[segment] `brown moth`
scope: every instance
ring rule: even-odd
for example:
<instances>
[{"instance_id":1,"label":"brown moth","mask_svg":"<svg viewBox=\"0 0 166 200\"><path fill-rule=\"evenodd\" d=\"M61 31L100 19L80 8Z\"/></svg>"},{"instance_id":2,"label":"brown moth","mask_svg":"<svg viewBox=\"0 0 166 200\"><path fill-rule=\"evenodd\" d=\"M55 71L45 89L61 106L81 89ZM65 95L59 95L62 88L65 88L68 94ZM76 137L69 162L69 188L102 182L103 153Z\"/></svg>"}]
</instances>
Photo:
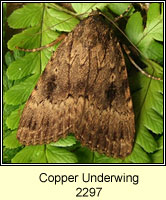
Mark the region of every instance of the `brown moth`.
<instances>
[{"instance_id":1,"label":"brown moth","mask_svg":"<svg viewBox=\"0 0 166 200\"><path fill-rule=\"evenodd\" d=\"M127 72L124 57L120 45L109 24L107 24L102 16L98 14L90 16L82 21L76 27L63 41L58 48L47 65L36 86L28 100L23 111L20 122L17 135L18 140L24 145L28 145L47 144L51 142L55 142L62 138L66 137L68 133L74 133L76 138L84 145L95 151L117 158L123 158L131 153L133 146L135 131L135 126L133 109L128 80Z\"/></svg>"}]
</instances>

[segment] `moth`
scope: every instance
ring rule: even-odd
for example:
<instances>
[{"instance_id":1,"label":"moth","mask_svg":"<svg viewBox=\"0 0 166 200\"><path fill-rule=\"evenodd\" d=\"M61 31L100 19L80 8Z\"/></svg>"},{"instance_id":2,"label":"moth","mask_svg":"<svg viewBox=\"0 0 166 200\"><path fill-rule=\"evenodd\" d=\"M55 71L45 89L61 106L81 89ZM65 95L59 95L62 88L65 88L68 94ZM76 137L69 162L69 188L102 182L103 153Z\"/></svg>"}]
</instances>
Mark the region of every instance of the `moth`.
<instances>
[{"instance_id":1,"label":"moth","mask_svg":"<svg viewBox=\"0 0 166 200\"><path fill-rule=\"evenodd\" d=\"M97 13L90 16L79 23L73 31L68 34L54 53L34 89L25 106L20 120L17 137L21 144L26 145L46 144L57 141L61 138L66 137L68 133L74 133L75 137L80 141L83 146L87 146L92 150L116 158L124 158L132 152L135 134L135 122L132 101L125 62L121 47L110 25L105 21L104 17Z\"/></svg>"}]
</instances>

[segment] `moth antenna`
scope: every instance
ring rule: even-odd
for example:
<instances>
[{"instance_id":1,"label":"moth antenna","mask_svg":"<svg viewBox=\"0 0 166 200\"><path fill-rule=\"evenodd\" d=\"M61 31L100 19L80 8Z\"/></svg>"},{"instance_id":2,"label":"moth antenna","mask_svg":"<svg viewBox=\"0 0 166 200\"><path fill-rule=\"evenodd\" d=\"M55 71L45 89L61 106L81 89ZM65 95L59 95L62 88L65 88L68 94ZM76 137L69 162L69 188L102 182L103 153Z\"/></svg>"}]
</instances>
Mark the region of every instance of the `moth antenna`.
<instances>
[{"instance_id":1,"label":"moth antenna","mask_svg":"<svg viewBox=\"0 0 166 200\"><path fill-rule=\"evenodd\" d=\"M147 11L150 5L150 3L139 3L140 6L142 10L146 10Z\"/></svg>"},{"instance_id":2,"label":"moth antenna","mask_svg":"<svg viewBox=\"0 0 166 200\"><path fill-rule=\"evenodd\" d=\"M118 26L116 23L103 13L101 12L98 13L102 15L106 18L106 19L112 23L123 35L129 42L133 47L134 45L134 47L143 57L147 59L144 55L137 47L126 35Z\"/></svg>"},{"instance_id":3,"label":"moth antenna","mask_svg":"<svg viewBox=\"0 0 166 200\"><path fill-rule=\"evenodd\" d=\"M118 26L117 24L103 13L101 12L98 13L102 15L113 24L123 35L135 49L139 52L141 56L147 60L146 56L140 51L137 47L126 35ZM153 79L156 80L162 80L161 78L155 77L147 73L138 66L135 62L129 55L128 50L125 49L128 47L124 46L124 48L130 60L135 67L142 73L148 77Z\"/></svg>"},{"instance_id":4,"label":"moth antenna","mask_svg":"<svg viewBox=\"0 0 166 200\"><path fill-rule=\"evenodd\" d=\"M163 80L161 78L153 76L149 74L139 67L132 58L129 54L130 54L130 50L128 49L126 45L123 45L123 47L131 63L143 74L149 78L153 79L154 80Z\"/></svg>"},{"instance_id":5,"label":"moth antenna","mask_svg":"<svg viewBox=\"0 0 166 200\"><path fill-rule=\"evenodd\" d=\"M18 47L15 48L18 49L22 51L29 52L33 52L40 51L46 48L53 46L63 40L66 36L66 34L61 34L57 39L50 43L44 46L42 46L38 48L30 49L26 49Z\"/></svg>"},{"instance_id":6,"label":"moth antenna","mask_svg":"<svg viewBox=\"0 0 166 200\"><path fill-rule=\"evenodd\" d=\"M116 22L122 18L123 18L125 14L127 14L130 10L132 6L132 2L125 11L120 15L114 19L114 22Z\"/></svg>"}]
</instances>

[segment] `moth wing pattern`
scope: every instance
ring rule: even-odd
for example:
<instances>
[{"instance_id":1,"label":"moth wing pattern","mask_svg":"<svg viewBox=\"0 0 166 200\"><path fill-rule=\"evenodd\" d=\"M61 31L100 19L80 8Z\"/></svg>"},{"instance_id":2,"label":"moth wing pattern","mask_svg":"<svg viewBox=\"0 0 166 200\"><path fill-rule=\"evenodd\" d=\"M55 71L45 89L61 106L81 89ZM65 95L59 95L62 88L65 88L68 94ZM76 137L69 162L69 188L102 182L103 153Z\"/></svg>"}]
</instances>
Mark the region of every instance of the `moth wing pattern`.
<instances>
[{"instance_id":1,"label":"moth wing pattern","mask_svg":"<svg viewBox=\"0 0 166 200\"><path fill-rule=\"evenodd\" d=\"M135 128L133 108L128 81L127 72L124 59L120 45L111 28L104 20L102 16L98 15L93 15L82 21L76 27L64 40L57 49L47 65L36 86L28 100L23 111L18 130L17 137L22 144L27 145L46 144L51 142L55 142L59 139L66 136L70 132L75 134L76 138L80 141L82 145L88 146L91 150L95 150L108 156L124 158L131 153L133 145L135 133Z\"/></svg>"}]
</instances>

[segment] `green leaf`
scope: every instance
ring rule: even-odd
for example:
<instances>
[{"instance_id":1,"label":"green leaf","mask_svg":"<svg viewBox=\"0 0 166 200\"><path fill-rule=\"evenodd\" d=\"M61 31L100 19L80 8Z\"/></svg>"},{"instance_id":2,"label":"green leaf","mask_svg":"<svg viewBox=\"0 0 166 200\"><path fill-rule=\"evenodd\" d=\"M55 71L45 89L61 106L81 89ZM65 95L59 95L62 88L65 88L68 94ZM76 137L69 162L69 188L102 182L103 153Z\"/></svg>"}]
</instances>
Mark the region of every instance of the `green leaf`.
<instances>
[{"instance_id":1,"label":"green leaf","mask_svg":"<svg viewBox=\"0 0 166 200\"><path fill-rule=\"evenodd\" d=\"M98 9L102 11L103 11L106 6L110 4L108 3L97 3L93 6L92 11Z\"/></svg>"},{"instance_id":2,"label":"green leaf","mask_svg":"<svg viewBox=\"0 0 166 200\"><path fill-rule=\"evenodd\" d=\"M163 163L163 150L160 150L158 151L152 155L153 164L154 163Z\"/></svg>"},{"instance_id":3,"label":"green leaf","mask_svg":"<svg viewBox=\"0 0 166 200\"><path fill-rule=\"evenodd\" d=\"M54 147L50 145L47 145L46 151L46 155L47 157L48 163L75 163L77 162L77 158L76 155L70 152L63 148Z\"/></svg>"},{"instance_id":4,"label":"green leaf","mask_svg":"<svg viewBox=\"0 0 166 200\"><path fill-rule=\"evenodd\" d=\"M131 3L109 3L108 6L111 11L118 15L121 15L122 14L127 10Z\"/></svg>"},{"instance_id":5,"label":"green leaf","mask_svg":"<svg viewBox=\"0 0 166 200\"><path fill-rule=\"evenodd\" d=\"M20 106L16 105L18 106L14 105L16 106L5 104L3 110L3 118L5 122L7 118L14 110L15 110Z\"/></svg>"},{"instance_id":6,"label":"green leaf","mask_svg":"<svg viewBox=\"0 0 166 200\"><path fill-rule=\"evenodd\" d=\"M92 152L89 148L85 147L80 147L82 148L79 148L75 151L74 152L76 155L78 159L78 163L93 163L94 161L94 152Z\"/></svg>"},{"instance_id":7,"label":"green leaf","mask_svg":"<svg viewBox=\"0 0 166 200\"><path fill-rule=\"evenodd\" d=\"M5 38L6 40L5 36L6 34L6 30L5 27L6 29L6 24L7 20L6 15L7 11L6 13L7 9L5 8L7 8L6 3L1 4L3 5L3 9L2 7L3 11L2 13L3 13L2 21L3 19L3 47L6 48L6 43Z\"/></svg>"},{"instance_id":8,"label":"green leaf","mask_svg":"<svg viewBox=\"0 0 166 200\"><path fill-rule=\"evenodd\" d=\"M12 112L8 118L7 117L6 123L9 129L13 130L17 128L18 128L18 126L20 119L22 111L24 107L24 105L21 106L17 109Z\"/></svg>"},{"instance_id":9,"label":"green leaf","mask_svg":"<svg viewBox=\"0 0 166 200\"><path fill-rule=\"evenodd\" d=\"M37 145L35 146L28 146L24 148L19 152L18 152L12 160L12 163L45 163L47 162L45 154L45 145Z\"/></svg>"},{"instance_id":10,"label":"green leaf","mask_svg":"<svg viewBox=\"0 0 166 200\"><path fill-rule=\"evenodd\" d=\"M158 142L158 150L164 149L163 148L163 136L162 136L158 139L157 144Z\"/></svg>"},{"instance_id":11,"label":"green leaf","mask_svg":"<svg viewBox=\"0 0 166 200\"><path fill-rule=\"evenodd\" d=\"M15 50L13 50L13 55L15 60L16 60L23 57L24 55L25 57L25 52L23 51L21 51L17 49Z\"/></svg>"},{"instance_id":12,"label":"green leaf","mask_svg":"<svg viewBox=\"0 0 166 200\"><path fill-rule=\"evenodd\" d=\"M45 49L41 51L37 52L30 53L25 55L25 57L21 58L13 63L12 64L9 68L8 70L8 74L10 78L15 80L21 78L26 75L32 73L38 73L43 71L50 58L52 54L52 50L56 48L52 47L51 48ZM9 40L8 44L8 48L12 50L17 46L27 49L31 49L40 47L41 46L45 45L51 42L57 38L59 34L51 30L46 32L46 31L41 34L38 34L41 29L32 27L20 33L15 35ZM43 27L45 27L44 24ZM57 47L57 45L54 46ZM12 72L15 71L17 72Z\"/></svg>"},{"instance_id":13,"label":"green leaf","mask_svg":"<svg viewBox=\"0 0 166 200\"><path fill-rule=\"evenodd\" d=\"M138 47L144 56L148 58L156 61L160 63L164 62L163 61L163 45L157 42L156 40L162 41L163 39L163 18L161 14L160 15L159 4L157 3L152 3L149 8L148 13L146 25L145 29L143 31L143 23L142 25L143 20L141 14L138 12L132 15L128 21L125 31L130 40Z\"/></svg>"},{"instance_id":14,"label":"green leaf","mask_svg":"<svg viewBox=\"0 0 166 200\"><path fill-rule=\"evenodd\" d=\"M8 128L5 122L3 122L3 139L4 139L9 135L10 135L12 131L9 129Z\"/></svg>"},{"instance_id":15,"label":"green leaf","mask_svg":"<svg viewBox=\"0 0 166 200\"><path fill-rule=\"evenodd\" d=\"M11 159L20 151L22 147L14 148L16 149L11 149L4 147L3 150L3 163L11 163Z\"/></svg>"},{"instance_id":16,"label":"green leaf","mask_svg":"<svg viewBox=\"0 0 166 200\"><path fill-rule=\"evenodd\" d=\"M8 67L15 59L13 55L9 50L5 55L5 62Z\"/></svg>"},{"instance_id":17,"label":"green leaf","mask_svg":"<svg viewBox=\"0 0 166 200\"><path fill-rule=\"evenodd\" d=\"M87 12L91 12L97 8L101 10L104 10L102 9L110 3L72 3L72 7L78 14L82 14Z\"/></svg>"},{"instance_id":18,"label":"green leaf","mask_svg":"<svg viewBox=\"0 0 166 200\"><path fill-rule=\"evenodd\" d=\"M5 104L3 110L3 139L11 133L11 130L9 130L6 124L6 120L10 115L12 112L13 111L17 109L19 107L17 106L9 105Z\"/></svg>"},{"instance_id":19,"label":"green leaf","mask_svg":"<svg viewBox=\"0 0 166 200\"><path fill-rule=\"evenodd\" d=\"M94 7L96 3L72 3L72 8L79 14L87 12L91 12L93 7Z\"/></svg>"},{"instance_id":20,"label":"green leaf","mask_svg":"<svg viewBox=\"0 0 166 200\"><path fill-rule=\"evenodd\" d=\"M72 30L79 21L75 18L72 17L72 16L60 11L58 11L54 9L46 7L45 4L41 4L42 11L43 13L42 17L37 19L38 21L38 26L34 26L27 29L20 33L13 36L8 42L8 48L14 51L15 47L19 47L27 49L31 49L40 47L50 43L55 40L56 40L59 35L59 33L54 31L58 30L61 31L66 31L68 32ZM36 53L35 61L31 56L33 55L26 55L26 57L22 58L22 60L19 60L11 66L10 67L8 73L11 79L17 80L27 75L27 74L36 73L36 70L39 74L39 70L43 71L50 58L52 54L51 52L59 45L55 45L54 47L48 48ZM18 21L21 21L23 16L22 17L20 16L24 13L19 13L20 17ZM23 61L22 66L20 66L23 59ZM33 12L30 14L33 15ZM14 73L12 72L15 71Z\"/></svg>"},{"instance_id":21,"label":"green leaf","mask_svg":"<svg viewBox=\"0 0 166 200\"><path fill-rule=\"evenodd\" d=\"M145 32L149 32L149 33L153 39L160 41L163 41L163 17L160 12L160 4L158 3L151 3L147 15L147 24Z\"/></svg>"},{"instance_id":22,"label":"green leaf","mask_svg":"<svg viewBox=\"0 0 166 200\"><path fill-rule=\"evenodd\" d=\"M20 79L28 75L36 73L40 73L40 54L39 52L36 52L28 54L22 58L19 59L13 62L12 63L8 68L7 73L9 79L11 80L15 80Z\"/></svg>"},{"instance_id":23,"label":"green leaf","mask_svg":"<svg viewBox=\"0 0 166 200\"><path fill-rule=\"evenodd\" d=\"M8 79L5 69L4 71L3 69L3 96L4 98L4 94L11 86L12 88L13 83L14 82Z\"/></svg>"},{"instance_id":24,"label":"green leaf","mask_svg":"<svg viewBox=\"0 0 166 200\"><path fill-rule=\"evenodd\" d=\"M22 28L26 28L32 26L38 25L38 22L41 21L43 9L43 5L38 3L34 4L34 3L32 4L27 4L22 8L16 10L10 15L8 19L8 23L11 28L17 29Z\"/></svg>"},{"instance_id":25,"label":"green leaf","mask_svg":"<svg viewBox=\"0 0 166 200\"><path fill-rule=\"evenodd\" d=\"M19 142L16 137L17 131L13 131L9 136L5 137L5 139L3 141L3 145L7 148L11 149L16 148L22 146Z\"/></svg>"},{"instance_id":26,"label":"green leaf","mask_svg":"<svg viewBox=\"0 0 166 200\"><path fill-rule=\"evenodd\" d=\"M146 121L144 123L145 127L150 130L157 134L161 134L163 131L163 120L161 116L159 114L152 110L148 110L146 114Z\"/></svg>"},{"instance_id":27,"label":"green leaf","mask_svg":"<svg viewBox=\"0 0 166 200\"><path fill-rule=\"evenodd\" d=\"M11 50L15 50L15 47L19 47L23 48L22 47L26 49L35 48L39 47L41 44L41 35L37 33L41 30L40 27L32 27L30 28L29 28L25 30L20 33L14 35L8 42L8 48Z\"/></svg>"},{"instance_id":28,"label":"green leaf","mask_svg":"<svg viewBox=\"0 0 166 200\"><path fill-rule=\"evenodd\" d=\"M56 30L61 31L68 32L72 31L75 26L79 23L79 20L64 12L60 11L50 8L51 9L47 9L46 16L48 20L48 23L52 30Z\"/></svg>"},{"instance_id":29,"label":"green leaf","mask_svg":"<svg viewBox=\"0 0 166 200\"><path fill-rule=\"evenodd\" d=\"M95 151L94 158L94 163L121 163L124 161L120 159L111 158L113 157L108 157L102 154L100 154L96 152Z\"/></svg>"},{"instance_id":30,"label":"green leaf","mask_svg":"<svg viewBox=\"0 0 166 200\"><path fill-rule=\"evenodd\" d=\"M47 13L48 8L43 5L43 14L41 19L38 19L38 24L41 26L34 26L25 30L22 32L13 36L8 42L8 48L12 50L16 48L14 47L19 47L27 49L31 49L40 47L52 42L53 41L59 36L59 33L58 33L54 31L49 28L50 26L49 22L50 20L54 22L54 17L50 18ZM58 45L53 46L55 47L51 47L43 50L39 52L36 52L36 58L35 62L37 63L32 62L33 60L28 55L24 60L25 64L23 67L24 69L20 75L20 73L15 73L14 77L12 76L12 72L13 70L11 68L10 76L15 79L15 80L19 78L19 77L16 76L19 74L20 78L21 77L27 74L27 73L36 72L35 70L39 71L39 68L41 73L44 69L50 58L52 54L52 52ZM22 66L18 65L17 68L17 72L21 68L22 70ZM26 66L28 62L31 67L30 68ZM22 18L19 19L22 20Z\"/></svg>"},{"instance_id":31,"label":"green leaf","mask_svg":"<svg viewBox=\"0 0 166 200\"><path fill-rule=\"evenodd\" d=\"M143 36L143 20L140 13L138 12L137 12L133 14L129 19L126 26L125 32L130 39L134 44L136 44L140 41Z\"/></svg>"},{"instance_id":32,"label":"green leaf","mask_svg":"<svg viewBox=\"0 0 166 200\"><path fill-rule=\"evenodd\" d=\"M134 147L133 152L124 160L129 160L133 163L152 163L151 159L150 158L146 152L137 144L135 144Z\"/></svg>"},{"instance_id":33,"label":"green leaf","mask_svg":"<svg viewBox=\"0 0 166 200\"><path fill-rule=\"evenodd\" d=\"M28 78L24 81L19 84L14 86L7 91L5 95L5 102L8 104L14 105L18 105L25 102L28 98L30 95L32 91L32 90L36 84L37 81L39 77L39 75L34 75Z\"/></svg>"},{"instance_id":34,"label":"green leaf","mask_svg":"<svg viewBox=\"0 0 166 200\"><path fill-rule=\"evenodd\" d=\"M144 127L141 126L137 135L136 141L137 143L138 144L143 147L146 151L150 153L150 152L154 152L157 148L157 143L152 135L149 131L149 130Z\"/></svg>"},{"instance_id":35,"label":"green leaf","mask_svg":"<svg viewBox=\"0 0 166 200\"><path fill-rule=\"evenodd\" d=\"M162 87L162 81L158 81L150 79L146 77L140 73L136 73L134 78L139 82L141 89L134 93L133 96L133 101L135 113L136 123L136 130L137 138L136 143L137 143L146 151L150 153L150 152L154 152L157 148L157 144L151 134L150 131L157 134L161 134L163 131L163 119L160 112L161 112L162 102L163 97L161 93ZM145 69L149 72L150 68Z\"/></svg>"},{"instance_id":36,"label":"green leaf","mask_svg":"<svg viewBox=\"0 0 166 200\"><path fill-rule=\"evenodd\" d=\"M63 147L74 146L72 145L76 144L76 140L75 137L70 135L70 136L65 137L67 138L63 138L59 140L55 143L52 143L49 145L59 147Z\"/></svg>"},{"instance_id":37,"label":"green leaf","mask_svg":"<svg viewBox=\"0 0 166 200\"><path fill-rule=\"evenodd\" d=\"M142 51L140 52L144 53L144 56L148 58L158 62L159 63L163 63L163 45L154 40L153 38L149 36L149 34L147 35L150 37L146 37L142 40L140 42L138 46L138 48Z\"/></svg>"}]
</instances>

